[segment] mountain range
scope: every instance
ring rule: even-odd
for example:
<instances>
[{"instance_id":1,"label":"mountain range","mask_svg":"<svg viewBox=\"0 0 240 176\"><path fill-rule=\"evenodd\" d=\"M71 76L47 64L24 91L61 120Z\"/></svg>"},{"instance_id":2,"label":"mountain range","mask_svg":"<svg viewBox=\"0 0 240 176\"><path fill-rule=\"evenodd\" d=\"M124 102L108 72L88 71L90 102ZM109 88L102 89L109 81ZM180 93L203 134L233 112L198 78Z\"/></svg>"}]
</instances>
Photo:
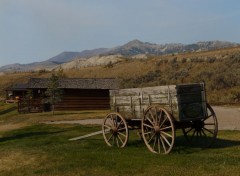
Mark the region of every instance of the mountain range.
<instances>
[{"instance_id":1,"label":"mountain range","mask_svg":"<svg viewBox=\"0 0 240 176\"><path fill-rule=\"evenodd\" d=\"M90 50L86 50L79 52L64 52L57 55L51 58L41 62L35 62L27 64L12 64L0 67L0 72L4 72L23 71L40 70L44 69L49 70L55 69L61 65L65 69L74 67L68 67L68 65L75 65L74 69L78 63L77 68L82 67L92 66L99 65L105 65L109 63L109 62L114 63L120 61L121 57L125 57L138 58L139 54L142 57L146 57L146 55L154 55L173 54L177 53L190 52L207 51L217 49L233 47L240 46L240 44L236 43L229 42L223 41L211 41L199 42L192 44L171 43L169 44L155 44L147 42L143 42L138 40L133 40L121 46L116 47L112 48L101 48Z\"/></svg>"}]
</instances>

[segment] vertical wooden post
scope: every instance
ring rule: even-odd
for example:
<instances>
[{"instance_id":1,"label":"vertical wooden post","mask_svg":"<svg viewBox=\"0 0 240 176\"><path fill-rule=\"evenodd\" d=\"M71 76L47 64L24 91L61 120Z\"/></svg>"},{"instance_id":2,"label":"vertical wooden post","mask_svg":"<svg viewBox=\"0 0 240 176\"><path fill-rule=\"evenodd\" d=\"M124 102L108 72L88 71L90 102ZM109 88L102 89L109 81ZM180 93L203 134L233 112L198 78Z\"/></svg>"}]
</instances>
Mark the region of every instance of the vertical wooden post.
<instances>
[{"instance_id":1,"label":"vertical wooden post","mask_svg":"<svg viewBox=\"0 0 240 176\"><path fill-rule=\"evenodd\" d=\"M172 99L169 86L168 87L168 99L169 105L171 109L171 113L173 114L172 101Z\"/></svg>"},{"instance_id":2,"label":"vertical wooden post","mask_svg":"<svg viewBox=\"0 0 240 176\"><path fill-rule=\"evenodd\" d=\"M151 98L149 93L148 97L149 101L149 105L151 105Z\"/></svg>"},{"instance_id":3,"label":"vertical wooden post","mask_svg":"<svg viewBox=\"0 0 240 176\"><path fill-rule=\"evenodd\" d=\"M140 92L139 95L139 118L143 118L141 117L142 103L142 92Z\"/></svg>"},{"instance_id":4,"label":"vertical wooden post","mask_svg":"<svg viewBox=\"0 0 240 176\"><path fill-rule=\"evenodd\" d=\"M118 112L118 109L116 107L116 100L115 91L113 94L113 103L114 111Z\"/></svg>"}]
</instances>

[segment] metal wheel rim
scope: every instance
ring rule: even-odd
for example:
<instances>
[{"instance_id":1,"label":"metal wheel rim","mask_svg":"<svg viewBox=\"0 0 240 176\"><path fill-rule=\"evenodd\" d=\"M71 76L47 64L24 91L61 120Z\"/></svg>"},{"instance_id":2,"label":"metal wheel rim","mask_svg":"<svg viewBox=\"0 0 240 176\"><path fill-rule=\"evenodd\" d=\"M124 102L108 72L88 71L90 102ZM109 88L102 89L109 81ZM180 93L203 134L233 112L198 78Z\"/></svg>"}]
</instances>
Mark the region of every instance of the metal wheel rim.
<instances>
[{"instance_id":1,"label":"metal wheel rim","mask_svg":"<svg viewBox=\"0 0 240 176\"><path fill-rule=\"evenodd\" d=\"M160 107L161 106L151 106L144 112L144 116L142 120L142 127L141 125L142 131L142 135L144 142L149 150L154 153L164 154L168 154L172 149L174 144L175 138L175 130L174 125L172 119L170 115L165 109Z\"/></svg>"},{"instance_id":2,"label":"metal wheel rim","mask_svg":"<svg viewBox=\"0 0 240 176\"><path fill-rule=\"evenodd\" d=\"M206 148L211 146L215 141L217 136L218 130L218 124L215 112L213 110L209 104L207 104L207 116L205 119L194 121L190 121L191 125L190 127L186 128L183 129L183 133L188 142L192 145L197 147Z\"/></svg>"},{"instance_id":3,"label":"metal wheel rim","mask_svg":"<svg viewBox=\"0 0 240 176\"><path fill-rule=\"evenodd\" d=\"M102 125L102 130L104 139L107 145L111 147L116 147L123 148L127 143L129 134L127 124L125 119L118 113L109 113L105 118Z\"/></svg>"}]
</instances>

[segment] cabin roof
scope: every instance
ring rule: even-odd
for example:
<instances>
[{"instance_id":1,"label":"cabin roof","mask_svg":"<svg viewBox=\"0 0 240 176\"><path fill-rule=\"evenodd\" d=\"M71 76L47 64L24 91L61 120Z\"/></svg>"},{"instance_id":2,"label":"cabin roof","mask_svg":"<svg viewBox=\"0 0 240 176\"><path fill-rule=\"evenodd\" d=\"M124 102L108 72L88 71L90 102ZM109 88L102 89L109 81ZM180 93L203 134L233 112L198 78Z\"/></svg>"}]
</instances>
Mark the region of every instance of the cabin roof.
<instances>
[{"instance_id":1,"label":"cabin roof","mask_svg":"<svg viewBox=\"0 0 240 176\"><path fill-rule=\"evenodd\" d=\"M118 89L119 87L118 80L113 78L61 78L63 79L59 79L59 88L68 89ZM37 88L47 88L50 80L49 78L31 78L28 83L28 88L32 89Z\"/></svg>"},{"instance_id":2,"label":"cabin roof","mask_svg":"<svg viewBox=\"0 0 240 176\"><path fill-rule=\"evenodd\" d=\"M10 87L5 90L9 91L23 91L27 90L28 86L28 84L15 84Z\"/></svg>"}]
</instances>

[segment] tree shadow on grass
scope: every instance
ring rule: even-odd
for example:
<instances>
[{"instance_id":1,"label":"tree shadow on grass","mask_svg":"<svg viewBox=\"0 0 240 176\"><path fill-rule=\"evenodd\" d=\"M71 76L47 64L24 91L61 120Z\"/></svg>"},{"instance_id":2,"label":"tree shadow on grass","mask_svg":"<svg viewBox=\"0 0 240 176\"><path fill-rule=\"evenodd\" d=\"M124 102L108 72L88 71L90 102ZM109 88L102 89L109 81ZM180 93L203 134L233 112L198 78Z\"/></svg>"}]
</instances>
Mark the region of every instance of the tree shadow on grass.
<instances>
[{"instance_id":1,"label":"tree shadow on grass","mask_svg":"<svg viewBox=\"0 0 240 176\"><path fill-rule=\"evenodd\" d=\"M11 112L17 109L17 107L12 107L7 109L6 109L2 111L0 111L0 115L3 115Z\"/></svg>"},{"instance_id":2,"label":"tree shadow on grass","mask_svg":"<svg viewBox=\"0 0 240 176\"><path fill-rule=\"evenodd\" d=\"M13 134L13 135L1 138L0 137L0 142L4 142L14 140L22 139L26 138L30 138L40 136L44 136L56 134L65 132L67 130L58 130L60 131L48 132L30 132L18 134Z\"/></svg>"}]
</instances>

